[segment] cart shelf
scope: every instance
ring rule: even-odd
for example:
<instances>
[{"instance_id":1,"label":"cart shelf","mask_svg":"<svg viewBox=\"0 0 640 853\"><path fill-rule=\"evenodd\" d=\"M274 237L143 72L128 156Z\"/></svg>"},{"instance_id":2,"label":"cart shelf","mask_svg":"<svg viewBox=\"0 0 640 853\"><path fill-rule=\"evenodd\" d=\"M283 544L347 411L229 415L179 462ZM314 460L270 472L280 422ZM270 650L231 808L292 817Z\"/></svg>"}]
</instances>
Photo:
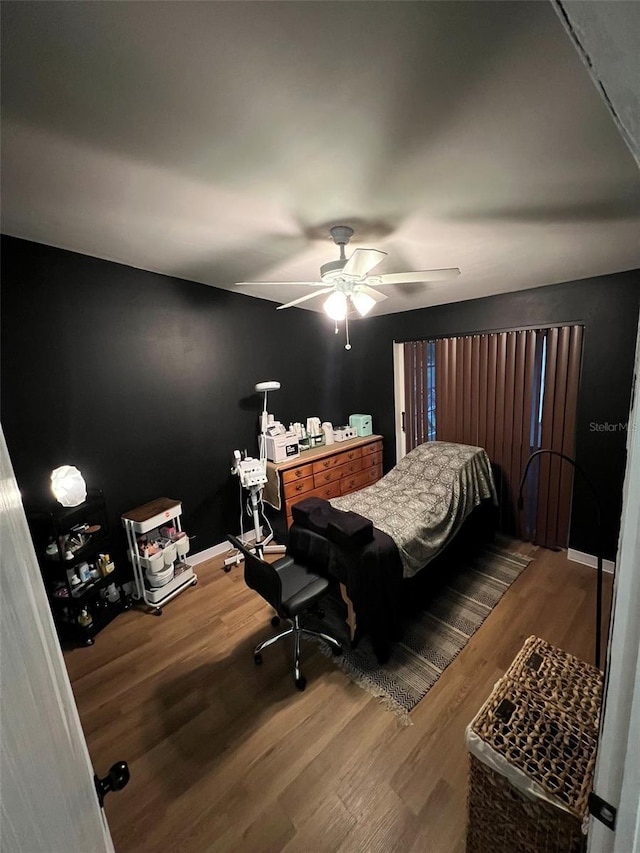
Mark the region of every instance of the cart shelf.
<instances>
[{"instance_id":1,"label":"cart shelf","mask_svg":"<svg viewBox=\"0 0 640 853\"><path fill-rule=\"evenodd\" d=\"M134 569L135 590L134 598L145 603L157 616L162 613L162 606L182 592L186 587L195 585L198 580L191 567L181 557L173 562L174 574L166 583L159 587L150 587L145 578L145 567L149 567L149 560L142 553L138 541L139 537L159 531L161 526L175 526L177 532L182 533L180 517L182 513L181 501L163 497L154 500L122 514L122 522L126 532L129 549L128 553Z\"/></svg>"}]
</instances>

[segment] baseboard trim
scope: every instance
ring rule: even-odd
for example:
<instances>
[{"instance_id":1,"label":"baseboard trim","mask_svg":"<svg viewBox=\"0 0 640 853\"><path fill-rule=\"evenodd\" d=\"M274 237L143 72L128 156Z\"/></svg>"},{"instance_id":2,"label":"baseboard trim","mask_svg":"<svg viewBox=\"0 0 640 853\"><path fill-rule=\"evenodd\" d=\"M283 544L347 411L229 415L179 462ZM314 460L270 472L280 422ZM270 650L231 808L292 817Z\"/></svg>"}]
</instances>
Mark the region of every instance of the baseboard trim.
<instances>
[{"instance_id":1,"label":"baseboard trim","mask_svg":"<svg viewBox=\"0 0 640 853\"><path fill-rule=\"evenodd\" d=\"M593 568L597 568L597 556L569 548L567 554L567 558L570 560ZM615 570L615 563L609 560L603 559L603 571L608 573L613 574Z\"/></svg>"},{"instance_id":2,"label":"baseboard trim","mask_svg":"<svg viewBox=\"0 0 640 853\"><path fill-rule=\"evenodd\" d=\"M216 557L223 555L232 548L231 544L226 540L224 541L204 550L204 551L192 554L187 559L190 566L195 566ZM256 540L255 533L253 530L242 535L238 534L238 539L245 544L249 544Z\"/></svg>"}]
</instances>

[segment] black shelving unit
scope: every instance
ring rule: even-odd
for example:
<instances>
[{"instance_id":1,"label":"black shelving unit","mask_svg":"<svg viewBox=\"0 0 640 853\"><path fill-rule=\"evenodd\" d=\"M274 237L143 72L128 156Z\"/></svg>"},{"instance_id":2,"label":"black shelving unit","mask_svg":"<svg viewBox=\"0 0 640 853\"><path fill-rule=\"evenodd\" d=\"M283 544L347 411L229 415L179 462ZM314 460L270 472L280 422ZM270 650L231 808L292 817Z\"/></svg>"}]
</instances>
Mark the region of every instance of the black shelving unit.
<instances>
[{"instance_id":1,"label":"black shelving unit","mask_svg":"<svg viewBox=\"0 0 640 853\"><path fill-rule=\"evenodd\" d=\"M27 509L27 517L52 613L61 641L65 640L75 644L92 645L97 634L130 604L122 588L118 570L114 564L112 571L99 570L106 565L99 555L111 554L108 518L104 496L100 490L90 490L83 504L68 508L53 502L47 506ZM118 601L109 601L106 589L113 583L119 595Z\"/></svg>"}]
</instances>

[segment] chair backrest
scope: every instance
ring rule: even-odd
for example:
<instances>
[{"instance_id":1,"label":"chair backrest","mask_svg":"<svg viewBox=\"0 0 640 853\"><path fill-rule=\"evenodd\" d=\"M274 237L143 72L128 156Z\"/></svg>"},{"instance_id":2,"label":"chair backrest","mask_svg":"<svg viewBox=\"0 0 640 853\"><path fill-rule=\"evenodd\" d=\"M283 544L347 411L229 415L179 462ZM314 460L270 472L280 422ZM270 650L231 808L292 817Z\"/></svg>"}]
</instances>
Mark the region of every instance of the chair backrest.
<instances>
[{"instance_id":1,"label":"chair backrest","mask_svg":"<svg viewBox=\"0 0 640 853\"><path fill-rule=\"evenodd\" d=\"M260 595L280 614L282 598L282 585L280 577L273 565L257 556L253 551L248 548L235 536L227 534L227 539L244 556L244 577L246 584Z\"/></svg>"}]
</instances>

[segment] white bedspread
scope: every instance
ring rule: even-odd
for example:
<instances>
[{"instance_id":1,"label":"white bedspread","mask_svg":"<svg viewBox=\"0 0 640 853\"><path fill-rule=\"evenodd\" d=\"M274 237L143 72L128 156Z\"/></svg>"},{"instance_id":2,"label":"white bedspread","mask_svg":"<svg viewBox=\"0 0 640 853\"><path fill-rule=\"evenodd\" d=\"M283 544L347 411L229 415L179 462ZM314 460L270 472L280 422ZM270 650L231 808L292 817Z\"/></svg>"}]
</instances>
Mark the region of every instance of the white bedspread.
<instances>
[{"instance_id":1,"label":"white bedspread","mask_svg":"<svg viewBox=\"0 0 640 853\"><path fill-rule=\"evenodd\" d=\"M459 530L465 519L482 500L491 499L497 505L496 489L488 456L484 448L446 442L435 441L422 444L401 459L393 469L377 482L361 490L330 501L331 505L339 509L352 511L372 520L374 525L392 538L397 546L403 566L404 578L413 576L435 557Z\"/></svg>"}]
</instances>

